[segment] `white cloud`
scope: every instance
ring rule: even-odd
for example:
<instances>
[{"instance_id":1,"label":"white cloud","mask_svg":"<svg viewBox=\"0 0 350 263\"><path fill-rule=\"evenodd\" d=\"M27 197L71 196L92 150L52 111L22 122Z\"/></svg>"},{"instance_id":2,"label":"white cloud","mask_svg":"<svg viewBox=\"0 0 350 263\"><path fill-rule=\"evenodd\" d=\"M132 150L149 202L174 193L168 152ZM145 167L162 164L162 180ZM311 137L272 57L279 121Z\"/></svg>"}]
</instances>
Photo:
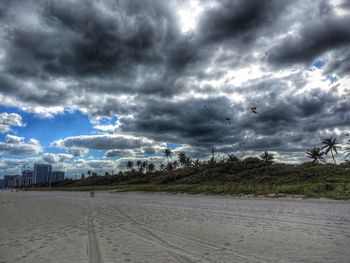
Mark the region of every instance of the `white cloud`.
<instances>
[{"instance_id":1,"label":"white cloud","mask_svg":"<svg viewBox=\"0 0 350 263\"><path fill-rule=\"evenodd\" d=\"M6 135L5 140L5 142L0 142L0 151L1 153L5 153L13 155L35 155L43 151L42 147L38 141L34 139L31 139L27 142L25 142L23 137L19 137L12 135Z\"/></svg>"},{"instance_id":2,"label":"white cloud","mask_svg":"<svg viewBox=\"0 0 350 263\"><path fill-rule=\"evenodd\" d=\"M158 144L144 137L139 137L127 135L103 134L98 135L85 135L70 137L54 141L50 146L58 148L75 149L83 149L106 150L111 150L116 149L123 150L141 148L139 147L154 146Z\"/></svg>"},{"instance_id":3,"label":"white cloud","mask_svg":"<svg viewBox=\"0 0 350 263\"><path fill-rule=\"evenodd\" d=\"M74 158L74 156L69 154L60 154L44 153L41 158L44 159L42 160L48 163L55 164L56 164L65 162L73 158Z\"/></svg>"},{"instance_id":4,"label":"white cloud","mask_svg":"<svg viewBox=\"0 0 350 263\"><path fill-rule=\"evenodd\" d=\"M20 143L24 142L25 138L23 137L19 137L14 135L6 134L5 137L5 142L8 143Z\"/></svg>"},{"instance_id":5,"label":"white cloud","mask_svg":"<svg viewBox=\"0 0 350 263\"><path fill-rule=\"evenodd\" d=\"M26 125L22 122L22 118L19 114L15 113L8 113L4 112L6 113L0 113L0 133L5 133L11 131L11 127L23 127Z\"/></svg>"}]
</instances>

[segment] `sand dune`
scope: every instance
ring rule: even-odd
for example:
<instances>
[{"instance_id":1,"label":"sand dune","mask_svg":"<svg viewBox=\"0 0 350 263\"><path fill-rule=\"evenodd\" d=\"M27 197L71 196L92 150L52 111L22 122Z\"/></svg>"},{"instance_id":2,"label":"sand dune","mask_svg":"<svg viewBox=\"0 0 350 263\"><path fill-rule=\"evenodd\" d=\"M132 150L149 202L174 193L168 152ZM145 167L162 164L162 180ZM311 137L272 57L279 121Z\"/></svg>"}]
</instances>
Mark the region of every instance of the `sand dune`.
<instances>
[{"instance_id":1,"label":"sand dune","mask_svg":"<svg viewBox=\"0 0 350 263\"><path fill-rule=\"evenodd\" d=\"M350 254L350 203L341 201L268 199L158 194L134 193L96 193L96 198L89 198L89 193L81 192L17 192L0 191L0 263L19 262L89 262L93 263L124 262L280 262L349 262Z\"/></svg>"}]
</instances>

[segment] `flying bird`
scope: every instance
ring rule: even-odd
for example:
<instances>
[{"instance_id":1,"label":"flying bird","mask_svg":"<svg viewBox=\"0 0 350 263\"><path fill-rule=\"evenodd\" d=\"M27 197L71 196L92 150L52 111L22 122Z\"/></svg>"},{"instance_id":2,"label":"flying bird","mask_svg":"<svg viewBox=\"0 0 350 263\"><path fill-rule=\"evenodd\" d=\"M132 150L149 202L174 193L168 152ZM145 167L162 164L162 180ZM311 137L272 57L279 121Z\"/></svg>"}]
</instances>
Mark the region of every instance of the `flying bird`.
<instances>
[{"instance_id":1,"label":"flying bird","mask_svg":"<svg viewBox=\"0 0 350 263\"><path fill-rule=\"evenodd\" d=\"M225 117L225 120L229 122L228 123L230 126L232 123L231 124L231 119L227 117Z\"/></svg>"},{"instance_id":2,"label":"flying bird","mask_svg":"<svg viewBox=\"0 0 350 263\"><path fill-rule=\"evenodd\" d=\"M203 106L206 111L210 113L210 110L209 112L208 107L205 103Z\"/></svg>"},{"instance_id":3,"label":"flying bird","mask_svg":"<svg viewBox=\"0 0 350 263\"><path fill-rule=\"evenodd\" d=\"M256 107L252 107L251 110L252 113L257 114L257 108Z\"/></svg>"}]
</instances>

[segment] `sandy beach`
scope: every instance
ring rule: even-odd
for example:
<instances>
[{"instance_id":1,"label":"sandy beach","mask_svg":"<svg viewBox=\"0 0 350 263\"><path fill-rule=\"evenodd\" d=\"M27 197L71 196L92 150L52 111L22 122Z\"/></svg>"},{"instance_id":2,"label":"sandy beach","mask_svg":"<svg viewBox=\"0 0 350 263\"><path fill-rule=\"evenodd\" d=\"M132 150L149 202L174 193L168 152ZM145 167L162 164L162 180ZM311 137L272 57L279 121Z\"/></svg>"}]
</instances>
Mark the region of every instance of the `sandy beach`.
<instances>
[{"instance_id":1,"label":"sandy beach","mask_svg":"<svg viewBox=\"0 0 350 263\"><path fill-rule=\"evenodd\" d=\"M345 201L254 198L212 196L202 196L138 193L117 193L97 192L95 198L90 198L88 192L20 192L0 191L0 263L23 262L89 262L93 263L124 262L318 262L349 262L350 254L350 203Z\"/></svg>"}]
</instances>

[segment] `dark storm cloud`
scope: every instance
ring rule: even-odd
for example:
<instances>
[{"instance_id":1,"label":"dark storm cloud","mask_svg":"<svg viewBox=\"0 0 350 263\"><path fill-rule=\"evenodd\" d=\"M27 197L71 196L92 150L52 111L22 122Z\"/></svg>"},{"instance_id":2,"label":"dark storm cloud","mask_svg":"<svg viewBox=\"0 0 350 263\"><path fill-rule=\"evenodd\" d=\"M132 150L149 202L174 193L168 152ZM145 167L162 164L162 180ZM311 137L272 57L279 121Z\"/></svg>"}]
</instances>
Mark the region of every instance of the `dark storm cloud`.
<instances>
[{"instance_id":1,"label":"dark storm cloud","mask_svg":"<svg viewBox=\"0 0 350 263\"><path fill-rule=\"evenodd\" d=\"M325 52L342 47L350 45L350 31L349 27L350 21L350 17L348 16L341 18L332 16L332 17L318 21L313 21L304 25L297 33L286 37L278 44L269 51L268 58L269 62L280 65L288 65L298 63L310 64L312 61Z\"/></svg>"},{"instance_id":2,"label":"dark storm cloud","mask_svg":"<svg viewBox=\"0 0 350 263\"><path fill-rule=\"evenodd\" d=\"M161 2L149 1L122 1L120 6L113 6L110 1L99 2L89 1L53 1L41 5L40 13L36 19L40 20L41 26L25 27L19 25L11 27L8 32L7 37L11 45L7 53L8 71L20 75L39 75L45 72L54 76L81 75L85 76L106 74L117 71L121 74L129 74L129 68L137 64L152 64L160 59L156 49L159 42L166 40L168 32L157 27L162 25L170 18ZM30 62L34 60L38 63L34 67ZM146 14L139 13L133 9Z\"/></svg>"},{"instance_id":3,"label":"dark storm cloud","mask_svg":"<svg viewBox=\"0 0 350 263\"><path fill-rule=\"evenodd\" d=\"M8 25L3 27L5 55L3 72L23 81L33 82L34 86L48 93L40 97L34 92L20 87L22 83L17 83L9 77L6 82L2 81L1 90L9 95L18 96L27 103L40 101L58 105L69 106L80 103L71 98L78 94L87 92L109 94L153 94L163 96L172 95L183 88L175 77L171 76L164 67L174 67L172 62L167 66L165 60L172 54L164 54L164 50L175 43L180 36L174 16L170 11L170 7L162 1L149 1L122 1L118 3L111 1L84 1L67 1L33 2L37 5L28 5L26 11L33 14L27 18L29 23L25 25L22 17L14 15L8 18ZM68 81L65 91L61 89L51 90L45 87L57 79ZM23 11L19 5L9 6L6 11L14 13ZM123 113L116 110L112 112Z\"/></svg>"},{"instance_id":4,"label":"dark storm cloud","mask_svg":"<svg viewBox=\"0 0 350 263\"><path fill-rule=\"evenodd\" d=\"M257 35L258 29L271 23L271 18L280 15L285 5L279 1L266 3L259 1L231 1L219 2L217 7L204 13L199 22L198 34L181 35L175 14L176 5L166 4L162 1L121 1L117 3L106 0L97 2L93 1L49 1L28 1L21 7L20 0L2 8L10 15L3 19L7 22L2 31L5 37L4 46L6 51L4 72L24 82L33 82L34 87L28 88L9 78L0 88L9 96L17 96L28 103L50 105L77 106L95 108L95 103L88 97L82 97L85 103L76 98L77 94L95 93L112 94L135 94L157 96L173 96L187 90L186 84L180 77L200 73L201 67L205 66L213 52L207 45L208 43L222 45L221 41L225 39L235 39L239 35ZM69 81L65 89L49 89L50 84L57 78ZM118 105L115 110L95 110L95 112L125 114L126 110ZM21 15L23 11L31 14L24 19ZM217 30L219 35L212 36Z\"/></svg>"},{"instance_id":5,"label":"dark storm cloud","mask_svg":"<svg viewBox=\"0 0 350 263\"><path fill-rule=\"evenodd\" d=\"M290 2L285 0L269 1L249 0L247 1L220 1L218 6L207 11L200 20L199 24L200 40L206 42L219 42L230 39L239 40L245 43L252 41L261 34L259 31L275 22L277 17L280 15Z\"/></svg>"},{"instance_id":6,"label":"dark storm cloud","mask_svg":"<svg viewBox=\"0 0 350 263\"><path fill-rule=\"evenodd\" d=\"M71 90L64 88L57 88L54 83L47 81L34 81L30 83L24 82L19 81L15 76L6 76L0 73L0 92L4 95L9 98L13 98L14 101L18 100L23 101L29 104L39 106L60 106L66 101L73 95Z\"/></svg>"},{"instance_id":7,"label":"dark storm cloud","mask_svg":"<svg viewBox=\"0 0 350 263\"><path fill-rule=\"evenodd\" d=\"M316 89L311 91L296 95L289 94L285 96L277 96L272 103L272 100L265 106L260 109L260 113L256 117L256 122L253 126L249 125L245 126L254 128L258 134L267 135L276 135L282 131L287 132L293 131L296 133L302 133L314 121L317 121L318 129L328 129L333 127L335 122L342 123L342 119L340 115L335 114L335 108L334 107L338 101L341 101L341 98L337 96L335 91L331 89L328 93L320 89ZM320 125L321 120L325 119L329 120L332 119L334 121L326 122Z\"/></svg>"},{"instance_id":8,"label":"dark storm cloud","mask_svg":"<svg viewBox=\"0 0 350 263\"><path fill-rule=\"evenodd\" d=\"M350 72L350 49L347 45L347 47L341 48L335 51L334 50L334 55L332 60L326 65L325 69L325 73L327 74L331 74L336 73L341 76L347 76Z\"/></svg>"},{"instance_id":9,"label":"dark storm cloud","mask_svg":"<svg viewBox=\"0 0 350 263\"><path fill-rule=\"evenodd\" d=\"M339 108L336 104L342 100L333 89L327 92L317 89L297 95L276 95L273 99L266 97L264 102L257 105L259 113L255 115L250 113L249 105L243 106L231 102L225 97L207 100L190 99L175 103L167 101L150 102L131 119L120 119L119 131L135 134L144 135L157 141L164 141L180 143L193 146L192 152L193 156L200 156L201 149L208 149L213 146L217 146L222 151L229 152L235 149L260 151L266 148L282 151L294 150L302 151L295 145L288 145L289 141L300 142L306 138L315 137L314 133L320 130L346 126L343 113L335 114ZM309 140L302 145L310 145L314 141ZM345 114L349 109L343 109Z\"/></svg>"},{"instance_id":10,"label":"dark storm cloud","mask_svg":"<svg viewBox=\"0 0 350 263\"><path fill-rule=\"evenodd\" d=\"M303 64L306 71L315 59L326 54L324 76L335 73L347 78L350 71L350 45L349 14L338 16L335 8L348 9L348 2L343 2L337 8L329 1L261 1L257 0L201 2L204 11L199 15L194 31L182 33L178 10L186 7L186 2L153 0L137 1L92 0L56 1L17 0L0 2L0 103L35 111L36 107L41 107L48 111L52 108L77 108L88 113L91 119L116 115L118 122L109 132L137 136L125 138L118 134L80 136L63 138L54 142L54 146L64 148L76 156L85 155L89 149L104 150L107 157L158 153L163 142L181 143L191 155L201 157L207 156L207 150L214 145L225 154L231 149L256 150L271 148L282 152L300 151L300 145L308 145L325 129L345 128L350 118L347 100L350 95L333 85L326 91L317 86L305 88L310 82L302 70L293 71L295 64ZM254 115L249 111L252 106L258 107L258 114ZM57 156L45 156L48 161L55 161ZM280 71L289 70L287 76L279 76ZM306 136L314 139L305 141Z\"/></svg>"},{"instance_id":11,"label":"dark storm cloud","mask_svg":"<svg viewBox=\"0 0 350 263\"><path fill-rule=\"evenodd\" d=\"M183 101L175 102L167 100L157 100L147 101L144 105L139 108L138 112L132 119L128 118L121 118L119 129L123 132L138 134L143 134L150 138L161 141L165 141L182 143L200 146L208 146L220 142L231 142L236 136L233 129L239 129L241 121L237 114L244 109L239 105L234 105L225 97L218 97L206 100L202 99L188 99ZM225 120L230 117L231 121Z\"/></svg>"},{"instance_id":12,"label":"dark storm cloud","mask_svg":"<svg viewBox=\"0 0 350 263\"><path fill-rule=\"evenodd\" d=\"M215 7L206 10L199 19L196 32L180 38L166 49L167 59L167 64L169 69L169 73L196 76L199 80L207 75L202 70L214 58L215 64L220 65L223 71L232 68L236 68L247 64L252 61L251 52L255 49L254 44L260 45L256 41L263 37L272 36L271 28L273 24L279 17L283 15L284 11L290 3L290 1L260 1L256 0L240 1L235 0L231 1L217 1ZM215 74L211 73L208 77L215 78Z\"/></svg>"}]
</instances>

